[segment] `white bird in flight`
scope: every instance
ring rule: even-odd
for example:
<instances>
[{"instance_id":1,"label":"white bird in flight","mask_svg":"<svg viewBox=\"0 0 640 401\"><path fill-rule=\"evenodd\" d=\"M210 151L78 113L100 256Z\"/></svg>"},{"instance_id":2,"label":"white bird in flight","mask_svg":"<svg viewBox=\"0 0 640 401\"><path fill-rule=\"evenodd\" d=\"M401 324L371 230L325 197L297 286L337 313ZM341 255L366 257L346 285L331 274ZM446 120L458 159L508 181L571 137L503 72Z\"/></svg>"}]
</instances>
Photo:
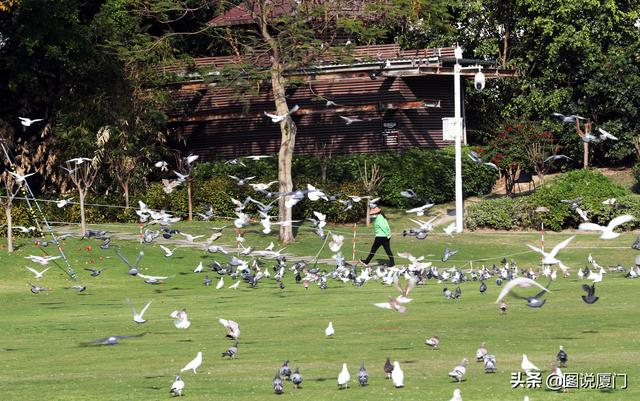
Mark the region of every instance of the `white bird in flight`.
<instances>
[{"instance_id":1,"label":"white bird in flight","mask_svg":"<svg viewBox=\"0 0 640 401\"><path fill-rule=\"evenodd\" d=\"M170 317L174 319L174 326L179 329L186 329L190 326L191 322L188 319L187 312L186 314L186 309L183 309L179 311L178 310L174 311L170 314Z\"/></svg>"},{"instance_id":2,"label":"white bird in flight","mask_svg":"<svg viewBox=\"0 0 640 401\"><path fill-rule=\"evenodd\" d=\"M550 291L535 281L531 279L523 277L516 277L508 282L503 288L498 297L495 303L499 303L511 290L517 286L523 288L527 288L532 286L536 286L545 291L550 293Z\"/></svg>"},{"instance_id":3,"label":"white bird in flight","mask_svg":"<svg viewBox=\"0 0 640 401\"><path fill-rule=\"evenodd\" d=\"M44 273L51 268L51 266L39 272L32 268L25 266L25 268L32 272L34 274L36 279L38 279L42 278Z\"/></svg>"},{"instance_id":4,"label":"white bird in flight","mask_svg":"<svg viewBox=\"0 0 640 401\"><path fill-rule=\"evenodd\" d=\"M49 263L49 261L61 258L61 256L47 256L43 257L39 256L31 255L24 258L29 259L33 262L44 266L45 265Z\"/></svg>"},{"instance_id":5,"label":"white bird in flight","mask_svg":"<svg viewBox=\"0 0 640 401\"><path fill-rule=\"evenodd\" d=\"M363 120L356 118L352 118L340 115L339 117L345 121L345 125L350 125L356 122L362 122Z\"/></svg>"},{"instance_id":6,"label":"white bird in flight","mask_svg":"<svg viewBox=\"0 0 640 401\"><path fill-rule=\"evenodd\" d=\"M153 165L157 168L160 168L162 172L163 171L168 171L168 164L166 161L162 161L162 160L157 162Z\"/></svg>"},{"instance_id":7,"label":"white bird in flight","mask_svg":"<svg viewBox=\"0 0 640 401\"><path fill-rule=\"evenodd\" d=\"M39 119L33 119L22 117L18 117L22 125L26 127L31 126L32 124L36 122L42 121L45 120L41 118Z\"/></svg>"},{"instance_id":8,"label":"white bird in flight","mask_svg":"<svg viewBox=\"0 0 640 401\"><path fill-rule=\"evenodd\" d=\"M21 183L19 182L24 182L26 178L35 174L36 173L24 174L24 175L10 171L7 172L16 178L16 182Z\"/></svg>"},{"instance_id":9,"label":"white bird in flight","mask_svg":"<svg viewBox=\"0 0 640 401\"><path fill-rule=\"evenodd\" d=\"M289 110L289 112L282 115L271 114L264 111L264 115L265 115L270 118L273 123L278 123L284 120L289 117L292 113L296 112L299 108L299 107L300 106L296 105Z\"/></svg>"},{"instance_id":10,"label":"white bird in flight","mask_svg":"<svg viewBox=\"0 0 640 401\"><path fill-rule=\"evenodd\" d=\"M131 308L133 314L133 318L134 322L141 324L145 323L146 321L143 317L144 314L147 310L153 301L153 300L149 301L143 308L140 312L139 314L127 298L127 302Z\"/></svg>"},{"instance_id":11,"label":"white bird in flight","mask_svg":"<svg viewBox=\"0 0 640 401\"><path fill-rule=\"evenodd\" d=\"M630 215L621 215L611 220L607 226L601 226L597 224L593 223L583 223L579 225L578 229L584 231L601 231L602 233L600 237L602 239L612 239L616 238L622 234L613 231L616 227L623 224L634 220L634 217Z\"/></svg>"},{"instance_id":12,"label":"white bird in flight","mask_svg":"<svg viewBox=\"0 0 640 401\"><path fill-rule=\"evenodd\" d=\"M170 249L162 245L160 245L160 247L165 253L165 257L170 257L173 255L177 248Z\"/></svg>"},{"instance_id":13,"label":"white bird in flight","mask_svg":"<svg viewBox=\"0 0 640 401\"><path fill-rule=\"evenodd\" d=\"M74 198L69 198L67 199L63 199L56 202L56 205L58 208L62 208L69 204L72 200Z\"/></svg>"},{"instance_id":14,"label":"white bird in flight","mask_svg":"<svg viewBox=\"0 0 640 401\"><path fill-rule=\"evenodd\" d=\"M572 236L564 241L558 244L553 248L551 252L545 252L541 249L529 244L526 245L531 249L539 253L543 256L542 264L552 265L556 264L561 263L556 257L559 251L564 248L573 240L575 236Z\"/></svg>"}]
</instances>

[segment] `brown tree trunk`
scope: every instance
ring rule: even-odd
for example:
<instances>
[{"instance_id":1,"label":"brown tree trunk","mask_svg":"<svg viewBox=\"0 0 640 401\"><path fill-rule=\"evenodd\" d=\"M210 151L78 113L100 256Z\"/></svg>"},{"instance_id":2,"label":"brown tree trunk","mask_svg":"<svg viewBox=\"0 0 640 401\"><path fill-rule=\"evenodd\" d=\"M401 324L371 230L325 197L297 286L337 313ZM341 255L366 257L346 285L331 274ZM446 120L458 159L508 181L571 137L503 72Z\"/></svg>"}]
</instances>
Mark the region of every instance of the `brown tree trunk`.
<instances>
[{"instance_id":1,"label":"brown tree trunk","mask_svg":"<svg viewBox=\"0 0 640 401\"><path fill-rule=\"evenodd\" d=\"M128 180L125 180L122 185L125 199L125 207L128 209L130 207L129 200L129 184Z\"/></svg>"},{"instance_id":2,"label":"brown tree trunk","mask_svg":"<svg viewBox=\"0 0 640 401\"><path fill-rule=\"evenodd\" d=\"M192 221L192 192L191 181L189 178L187 181L188 205L188 220L191 221Z\"/></svg>"},{"instance_id":3,"label":"brown tree trunk","mask_svg":"<svg viewBox=\"0 0 640 401\"><path fill-rule=\"evenodd\" d=\"M589 160L589 145L587 142L583 142L583 168L588 168Z\"/></svg>"},{"instance_id":4,"label":"brown tree trunk","mask_svg":"<svg viewBox=\"0 0 640 401\"><path fill-rule=\"evenodd\" d=\"M13 246L12 222L11 204L7 204L9 205L5 205L5 210L7 225L7 247L8 253L12 253L14 249Z\"/></svg>"},{"instance_id":5,"label":"brown tree trunk","mask_svg":"<svg viewBox=\"0 0 640 401\"><path fill-rule=\"evenodd\" d=\"M86 193L83 189L79 188L78 189L79 200L80 206L81 228L82 235L86 234L86 228L85 209L85 197Z\"/></svg>"}]
</instances>

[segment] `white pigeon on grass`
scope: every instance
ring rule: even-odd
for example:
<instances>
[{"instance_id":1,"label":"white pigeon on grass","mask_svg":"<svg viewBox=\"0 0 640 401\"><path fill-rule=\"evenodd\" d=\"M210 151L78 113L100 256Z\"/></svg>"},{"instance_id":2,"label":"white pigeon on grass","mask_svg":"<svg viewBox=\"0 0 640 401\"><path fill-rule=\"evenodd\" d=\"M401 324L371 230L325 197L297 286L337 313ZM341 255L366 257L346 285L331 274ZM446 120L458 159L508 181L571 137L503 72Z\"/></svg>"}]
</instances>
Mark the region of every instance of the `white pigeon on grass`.
<instances>
[{"instance_id":1,"label":"white pigeon on grass","mask_svg":"<svg viewBox=\"0 0 640 401\"><path fill-rule=\"evenodd\" d=\"M524 370L527 375L529 375L531 371L540 371L540 369L535 365L531 362L529 361L526 354L523 354L522 356L521 369Z\"/></svg>"},{"instance_id":2,"label":"white pigeon on grass","mask_svg":"<svg viewBox=\"0 0 640 401\"><path fill-rule=\"evenodd\" d=\"M593 223L583 223L579 225L578 229L582 231L601 231L602 233L600 237L602 239L612 239L616 238L622 234L612 231L618 226L634 220L634 217L630 215L621 215L611 220L607 226L601 226L597 224Z\"/></svg>"},{"instance_id":3,"label":"white pigeon on grass","mask_svg":"<svg viewBox=\"0 0 640 401\"><path fill-rule=\"evenodd\" d=\"M177 374L176 377L170 389L170 394L174 396L182 396L182 392L185 386L185 384L181 377Z\"/></svg>"},{"instance_id":4,"label":"white pigeon on grass","mask_svg":"<svg viewBox=\"0 0 640 401\"><path fill-rule=\"evenodd\" d=\"M333 326L332 321L330 321L328 326L325 330L325 334L328 338L329 337L333 336L335 331L334 330Z\"/></svg>"},{"instance_id":5,"label":"white pigeon on grass","mask_svg":"<svg viewBox=\"0 0 640 401\"><path fill-rule=\"evenodd\" d=\"M396 388L400 388L404 386L403 382L404 380L404 373L400 367L399 363L398 361L394 361L394 367L392 372L391 375L392 380Z\"/></svg>"},{"instance_id":6,"label":"white pigeon on grass","mask_svg":"<svg viewBox=\"0 0 640 401\"><path fill-rule=\"evenodd\" d=\"M194 273L198 273L202 272L203 268L203 264L201 261L195 269L194 268Z\"/></svg>"},{"instance_id":7,"label":"white pigeon on grass","mask_svg":"<svg viewBox=\"0 0 640 401\"><path fill-rule=\"evenodd\" d=\"M346 363L343 363L343 366L341 371L339 374L337 382L338 382L338 387L341 388L348 388L348 384L350 380L350 376Z\"/></svg>"},{"instance_id":8,"label":"white pigeon on grass","mask_svg":"<svg viewBox=\"0 0 640 401\"><path fill-rule=\"evenodd\" d=\"M202 362L202 352L198 352L195 358L186 365L185 366L185 367L180 370L180 374L181 373L185 371L192 370L194 374L198 373L196 372L197 368L199 368Z\"/></svg>"},{"instance_id":9,"label":"white pigeon on grass","mask_svg":"<svg viewBox=\"0 0 640 401\"><path fill-rule=\"evenodd\" d=\"M216 289L219 289L223 287L224 285L224 281L223 277L220 277L220 279L217 285L216 284Z\"/></svg>"},{"instance_id":10,"label":"white pigeon on grass","mask_svg":"<svg viewBox=\"0 0 640 401\"><path fill-rule=\"evenodd\" d=\"M227 288L231 289L235 289L233 290L237 289L240 283L240 280L237 281L237 282Z\"/></svg>"},{"instance_id":11,"label":"white pigeon on grass","mask_svg":"<svg viewBox=\"0 0 640 401\"><path fill-rule=\"evenodd\" d=\"M449 400L452 401L462 401L461 392L461 390L459 389L455 389L453 393L453 397Z\"/></svg>"},{"instance_id":12,"label":"white pigeon on grass","mask_svg":"<svg viewBox=\"0 0 640 401\"><path fill-rule=\"evenodd\" d=\"M461 382L463 380L466 373L466 367L468 363L468 359L464 358L461 363L461 364L455 367L452 371L448 373L449 376L455 379L456 379L457 382Z\"/></svg>"}]
</instances>

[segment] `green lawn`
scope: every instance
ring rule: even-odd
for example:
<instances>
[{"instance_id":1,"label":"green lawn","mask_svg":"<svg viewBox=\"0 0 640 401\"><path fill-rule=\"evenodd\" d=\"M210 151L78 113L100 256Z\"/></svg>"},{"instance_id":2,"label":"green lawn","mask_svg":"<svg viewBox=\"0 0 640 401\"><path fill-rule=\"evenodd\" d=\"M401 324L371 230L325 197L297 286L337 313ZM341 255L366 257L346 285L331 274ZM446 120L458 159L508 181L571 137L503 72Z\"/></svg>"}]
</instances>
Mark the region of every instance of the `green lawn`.
<instances>
[{"instance_id":1,"label":"green lawn","mask_svg":"<svg viewBox=\"0 0 640 401\"><path fill-rule=\"evenodd\" d=\"M449 400L455 387L461 389L464 400L521 400L528 394L531 400L639 400L640 352L637 281L624 279L620 273L609 273L596 290L601 299L593 306L581 302L582 289L575 276L552 283L545 307L530 310L520 300L510 299L508 315L500 317L495 302L499 290L491 280L487 296L479 295L477 282L463 283L461 300L447 300L441 295L444 285L431 281L415 290L405 315L372 306L396 292L373 281L361 288L331 280L324 291L313 285L306 291L288 275L281 291L274 280L263 280L255 290L242 283L237 292L226 288L235 281L226 276L224 289L202 286L203 274L191 273L199 261L209 262L214 258L198 249L180 248L172 258L165 258L156 244L144 246L143 273L175 275L164 284L153 286L129 275L113 250L100 250L96 241L68 239L64 248L87 291L82 294L62 288L72 284L60 270L50 269L39 283L54 290L36 295L30 294L27 284L34 276L22 266L38 267L22 257L41 253L30 241L22 239L15 255L1 254L0 291L5 327L0 333L2 400L167 400L174 374L202 350L205 359L197 374L184 373L185 397L190 400L259 400L275 397L270 384L277 367L287 358L292 368L299 367L304 378L303 389L296 390L287 382L282 399L319 400ZM514 257L522 268L540 260L524 244L539 244L538 233L468 233L452 238L437 234L423 241L398 236L391 241L394 252L406 251L438 260L445 245L460 250L445 267L494 264L505 256ZM628 390L573 390L567 395L541 389L511 389L511 372L518 372L523 352L547 374L560 344L564 346L571 360L564 372L628 373ZM632 265L635 253L630 247L636 234L627 233L615 240L603 241L590 234L578 234L571 246L560 253L561 259L572 268L584 266L589 252L602 265ZM223 360L219 354L232 344L216 318L234 319L242 326L237 360ZM298 241L284 251L299 256L316 254L322 242L302 228ZM399 361L405 373L405 388L395 390L382 371L386 356ZM488 375L474 359L476 349L482 341L497 358L498 374ZM127 339L117 346L80 346L84 342L112 335L127 335L145 333L144 337ZM186 306L192 325L188 330L175 330L168 313ZM137 309L153 298L144 326L134 323L125 300L129 297ZM470 359L465 382L456 385L446 374L465 357ZM338 391L335 382L343 362L347 363L352 376L351 389ZM247 242L260 248L273 239L254 228L247 233ZM356 385L355 375L363 359L369 371L370 385L364 389ZM358 257L366 251L373 240L369 230L359 226ZM179 223L187 233L207 233L212 223ZM129 258L134 260L139 245L131 241L115 240ZM433 335L441 337L441 351L431 351L423 341ZM548 249L571 233L550 233L545 236ZM96 279L81 268L92 266L111 266ZM348 236L342 251L351 259L350 227L336 227ZM325 339L324 328L332 320L336 331L334 338ZM114 231L136 233L135 225L110 226ZM232 244L234 235L229 230L219 242ZM393 231L402 231L403 220L392 221ZM324 249L320 258L330 258L331 251ZM219 276L210 274L216 284Z\"/></svg>"}]
</instances>

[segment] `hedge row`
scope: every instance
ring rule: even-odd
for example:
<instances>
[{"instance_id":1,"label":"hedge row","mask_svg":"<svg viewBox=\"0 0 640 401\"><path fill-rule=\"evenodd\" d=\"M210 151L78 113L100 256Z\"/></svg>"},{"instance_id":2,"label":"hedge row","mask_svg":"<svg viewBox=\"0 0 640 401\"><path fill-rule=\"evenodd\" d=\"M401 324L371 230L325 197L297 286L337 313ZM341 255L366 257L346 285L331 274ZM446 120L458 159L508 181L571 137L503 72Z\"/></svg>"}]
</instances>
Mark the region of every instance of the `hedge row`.
<instances>
[{"instance_id":1,"label":"hedge row","mask_svg":"<svg viewBox=\"0 0 640 401\"><path fill-rule=\"evenodd\" d=\"M555 179L552 183L541 188L531 195L513 198L509 197L487 200L470 206L467 211L466 225L470 229L487 228L504 230L528 228L539 229L542 222L546 229L556 231L567 228L576 228L583 221L576 211L572 209L570 204L561 202L561 200L569 200L583 197L579 207L586 212L590 221L602 225L607 225L611 219L621 214L630 214L640 218L640 196L632 194L624 188L613 183L598 171L581 169L566 173ZM618 209L601 203L609 198L616 198L619 205L624 205L626 209ZM624 225L627 229L640 227L640 219ZM540 206L548 210L544 212L536 211Z\"/></svg>"}]
</instances>

